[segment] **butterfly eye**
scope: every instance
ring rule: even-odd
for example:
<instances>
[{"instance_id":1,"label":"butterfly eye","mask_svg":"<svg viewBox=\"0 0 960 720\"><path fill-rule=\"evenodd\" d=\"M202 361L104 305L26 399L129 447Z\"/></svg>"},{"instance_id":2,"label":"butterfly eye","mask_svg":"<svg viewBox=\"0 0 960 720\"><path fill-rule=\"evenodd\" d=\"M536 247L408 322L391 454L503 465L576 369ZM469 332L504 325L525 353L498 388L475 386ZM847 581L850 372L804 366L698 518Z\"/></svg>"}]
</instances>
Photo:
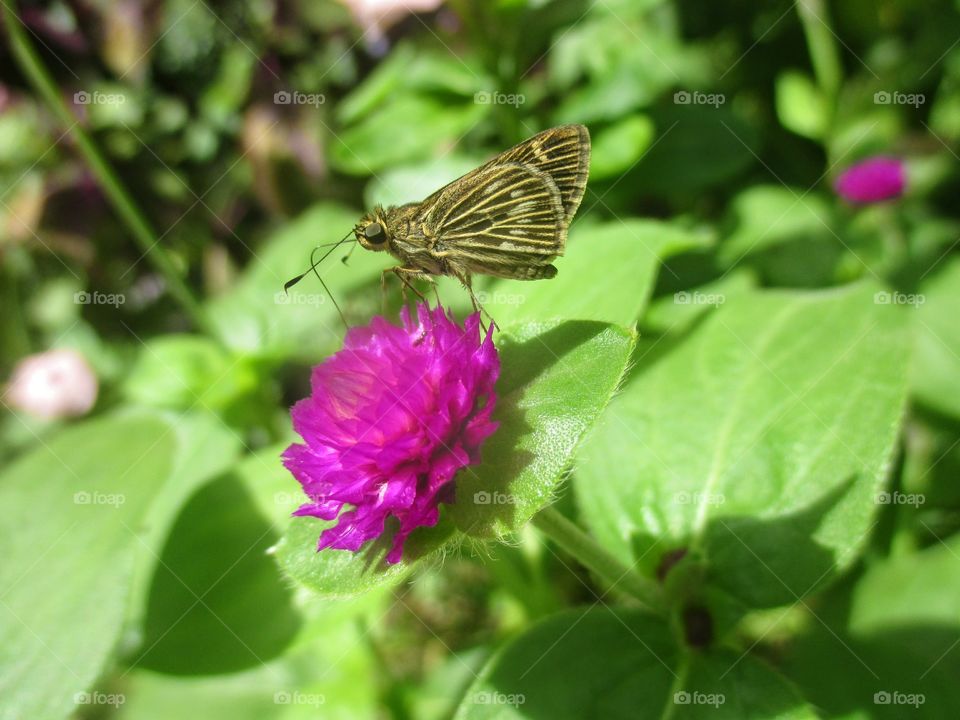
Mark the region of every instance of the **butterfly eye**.
<instances>
[{"instance_id":1,"label":"butterfly eye","mask_svg":"<svg viewBox=\"0 0 960 720\"><path fill-rule=\"evenodd\" d=\"M368 242L375 244L383 243L386 239L386 237L383 226L377 222L373 222L366 226L363 231L363 235Z\"/></svg>"}]
</instances>

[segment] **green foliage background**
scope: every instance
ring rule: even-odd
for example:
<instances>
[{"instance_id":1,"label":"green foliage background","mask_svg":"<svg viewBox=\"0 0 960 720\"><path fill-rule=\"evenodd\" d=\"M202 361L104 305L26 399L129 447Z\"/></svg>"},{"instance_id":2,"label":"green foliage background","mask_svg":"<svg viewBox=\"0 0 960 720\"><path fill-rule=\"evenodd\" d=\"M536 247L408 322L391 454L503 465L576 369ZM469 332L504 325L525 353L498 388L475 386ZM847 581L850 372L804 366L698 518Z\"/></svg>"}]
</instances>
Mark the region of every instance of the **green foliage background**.
<instances>
[{"instance_id":1,"label":"green foliage background","mask_svg":"<svg viewBox=\"0 0 960 720\"><path fill-rule=\"evenodd\" d=\"M89 418L43 422L2 403L0 422L0 718L424 718L953 718L960 708L960 233L958 147L960 140L960 13L952 0L748 3L687 0L453 0L374 28L356 12L363 2L138 0L18 4L5 1L0 81L0 369L6 379L22 357L51 348L77 348L92 363L102 389ZM590 182L555 280L529 284L478 278L480 298L501 327L500 428L437 527L412 536L408 560L388 569L378 544L363 554L313 550L322 522L290 516L301 495L278 455L293 438L286 410L308 391L308 368L338 348L344 330L329 297L308 277L288 298L280 288L303 270L314 245L338 240L370 205L416 201L500 150L545 128L568 121L587 124L594 140ZM876 153L905 159L908 191L895 201L853 208L830 189L840 170ZM389 260L358 249L345 265L331 258L322 274L352 325L382 311L378 275ZM441 281L439 295L462 318L470 306L457 284ZM122 304L80 303L79 292L124 298ZM394 287L384 299L390 314L402 303Z\"/></svg>"}]
</instances>

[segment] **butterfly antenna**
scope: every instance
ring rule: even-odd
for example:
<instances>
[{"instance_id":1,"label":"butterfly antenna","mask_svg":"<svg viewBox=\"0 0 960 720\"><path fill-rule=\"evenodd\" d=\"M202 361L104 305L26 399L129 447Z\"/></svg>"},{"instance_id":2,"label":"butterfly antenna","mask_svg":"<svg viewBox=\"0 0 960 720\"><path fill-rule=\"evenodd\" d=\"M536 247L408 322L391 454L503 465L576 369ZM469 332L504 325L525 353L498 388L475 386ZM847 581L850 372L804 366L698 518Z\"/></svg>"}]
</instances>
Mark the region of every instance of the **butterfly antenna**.
<instances>
[{"instance_id":1,"label":"butterfly antenna","mask_svg":"<svg viewBox=\"0 0 960 720\"><path fill-rule=\"evenodd\" d=\"M340 318L344 325L346 330L350 329L349 325L338 303L317 270L317 265L334 250L337 248L335 247L329 250L319 262L314 262L313 258L316 252L320 248L315 248L311 253L311 269L314 273L337 311Z\"/></svg>"},{"instance_id":2,"label":"butterfly antenna","mask_svg":"<svg viewBox=\"0 0 960 720\"><path fill-rule=\"evenodd\" d=\"M291 279L286 282L283 287L285 293L288 293L290 288L297 284L307 275L311 272L315 274L327 294L330 298L342 321L345 327L349 330L349 326L341 309L324 281L316 268L333 252L342 244L347 241L353 231L349 231L340 241L317 246L311 251L310 266L307 270ZM331 247L317 260L314 259L317 252L326 247Z\"/></svg>"},{"instance_id":3,"label":"butterfly antenna","mask_svg":"<svg viewBox=\"0 0 960 720\"><path fill-rule=\"evenodd\" d=\"M355 243L350 249L346 255L341 258L341 262L345 265L349 264L347 263L348 260L352 253L355 249L357 245Z\"/></svg>"},{"instance_id":4,"label":"butterfly antenna","mask_svg":"<svg viewBox=\"0 0 960 720\"><path fill-rule=\"evenodd\" d=\"M316 246L311 253L311 265L307 270L284 283L283 287L285 292L298 283L307 275L312 271L315 271L316 266L322 262L326 255L317 262L313 262L312 260L317 250L332 246L336 247L347 241L349 234L339 241L323 244Z\"/></svg>"}]
</instances>

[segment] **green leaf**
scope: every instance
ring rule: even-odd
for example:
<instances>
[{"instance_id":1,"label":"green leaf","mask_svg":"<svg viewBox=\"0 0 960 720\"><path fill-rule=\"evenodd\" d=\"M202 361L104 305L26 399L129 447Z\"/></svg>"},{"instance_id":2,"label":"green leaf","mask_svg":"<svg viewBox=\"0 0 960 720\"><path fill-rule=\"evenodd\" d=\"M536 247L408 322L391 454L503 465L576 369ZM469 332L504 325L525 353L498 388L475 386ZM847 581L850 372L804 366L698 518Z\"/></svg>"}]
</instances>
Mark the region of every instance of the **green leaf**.
<instances>
[{"instance_id":1,"label":"green leaf","mask_svg":"<svg viewBox=\"0 0 960 720\"><path fill-rule=\"evenodd\" d=\"M648 148L655 134L655 129L651 120L643 115L631 115L597 133L592 140L590 174L591 180L600 180L619 176L632 167Z\"/></svg>"},{"instance_id":2,"label":"green leaf","mask_svg":"<svg viewBox=\"0 0 960 720\"><path fill-rule=\"evenodd\" d=\"M7 168L21 167L26 171L35 163L40 163L49 149L49 143L55 136L47 137L44 132L37 132L41 127L38 106L34 103L18 103L8 106L0 117L0 167ZM15 174L9 181L18 179ZM4 207L5 212L9 212L10 208Z\"/></svg>"},{"instance_id":3,"label":"green leaf","mask_svg":"<svg viewBox=\"0 0 960 720\"><path fill-rule=\"evenodd\" d=\"M329 524L312 517L295 517L276 551L280 564L294 579L321 594L332 596L351 596L385 583L397 582L416 564L438 560L446 549L469 538L490 538L516 531L551 500L584 432L592 425L613 394L630 359L634 338L630 332L618 327L588 322L568 322L553 326L529 325L498 337L502 368L494 417L501 424L497 432L484 444L482 465L462 471L457 478L457 503L445 507L438 527L418 530L408 539L403 563L387 566L383 558L389 546L389 532L361 553L337 550L314 551L319 534ZM299 489L293 477L288 478L291 494Z\"/></svg>"},{"instance_id":4,"label":"green leaf","mask_svg":"<svg viewBox=\"0 0 960 720\"><path fill-rule=\"evenodd\" d=\"M762 292L742 294L716 310L670 353L642 371L615 401L583 449L574 484L585 518L601 542L629 565L639 561L651 574L666 552L684 547L706 567L710 579L749 606L762 607L792 602L833 579L856 558L874 524L875 498L886 478L904 405L907 341L901 309L874 304L874 287L860 284L826 292Z\"/></svg>"},{"instance_id":5,"label":"green leaf","mask_svg":"<svg viewBox=\"0 0 960 720\"><path fill-rule=\"evenodd\" d=\"M937 718L951 718L960 704L960 688L955 681L960 669L960 614L957 609L960 598L960 545L956 537L920 551L874 562L854 585L839 588L817 605L818 622L809 623L807 630L793 641L783 663L785 671L823 711L826 717L898 719L910 716Z\"/></svg>"},{"instance_id":6,"label":"green leaf","mask_svg":"<svg viewBox=\"0 0 960 720\"><path fill-rule=\"evenodd\" d=\"M852 635L865 636L885 628L918 625L950 627L960 632L960 537L954 537L921 551L892 558L872 566L857 583L850 603L849 628Z\"/></svg>"},{"instance_id":7,"label":"green leaf","mask_svg":"<svg viewBox=\"0 0 960 720\"><path fill-rule=\"evenodd\" d=\"M817 140L823 137L827 123L827 111L823 96L812 79L804 73L789 70L781 73L777 78L775 84L775 93L777 114L782 126L802 136Z\"/></svg>"},{"instance_id":8,"label":"green leaf","mask_svg":"<svg viewBox=\"0 0 960 720\"><path fill-rule=\"evenodd\" d=\"M793 719L817 717L783 678L754 658L723 650L689 656L674 643L665 623L638 612L597 607L560 613L534 626L495 656L466 694L456 716L457 720L552 718L556 720L660 718Z\"/></svg>"},{"instance_id":9,"label":"green leaf","mask_svg":"<svg viewBox=\"0 0 960 720\"><path fill-rule=\"evenodd\" d=\"M344 130L332 139L329 150L331 163L344 172L359 175L373 175L384 169L404 163L421 161L432 156L439 156L479 122L488 110L488 106L470 101L455 103L413 94L404 94L388 100L370 115L355 125Z\"/></svg>"},{"instance_id":10,"label":"green leaf","mask_svg":"<svg viewBox=\"0 0 960 720\"><path fill-rule=\"evenodd\" d=\"M678 104L651 112L651 116L659 132L658 138L636 166L621 183L633 196L644 191L669 196L680 193L695 193L725 182L757 161L755 153L759 153L756 130L725 106L694 104Z\"/></svg>"},{"instance_id":11,"label":"green leaf","mask_svg":"<svg viewBox=\"0 0 960 720\"><path fill-rule=\"evenodd\" d=\"M886 298L891 302L909 303L915 331L916 352L911 375L911 387L916 398L927 407L956 418L960 418L960 394L956 391L960 386L960 324L957 320L960 315L960 259L954 258L939 272L923 283L918 294L886 293Z\"/></svg>"},{"instance_id":12,"label":"green leaf","mask_svg":"<svg viewBox=\"0 0 960 720\"><path fill-rule=\"evenodd\" d=\"M143 521L142 542L138 543L139 556L136 562L133 590L128 617L129 632L142 636L142 625L147 606L151 581L171 527L184 504L202 484L225 472L235 464L244 440L215 414L197 412L178 415L172 422L178 446L174 467L168 480L158 491Z\"/></svg>"},{"instance_id":13,"label":"green leaf","mask_svg":"<svg viewBox=\"0 0 960 720\"><path fill-rule=\"evenodd\" d=\"M334 115L341 124L352 124L369 114L388 101L390 96L402 81L405 70L414 59L416 52L410 43L399 43L385 61L381 63L369 74L365 80L337 105Z\"/></svg>"},{"instance_id":14,"label":"green leaf","mask_svg":"<svg viewBox=\"0 0 960 720\"><path fill-rule=\"evenodd\" d=\"M597 12L588 17L573 17L573 23L558 36L549 56L550 83L562 101L554 114L554 122L592 122L600 120L618 120L638 108L651 104L660 94L679 81L696 83L706 76L706 57L702 52L683 45L673 32L660 27L656 33L643 15L644 9L635 2L615 12L602 5L594 6ZM585 75L587 82L576 84Z\"/></svg>"},{"instance_id":15,"label":"green leaf","mask_svg":"<svg viewBox=\"0 0 960 720\"><path fill-rule=\"evenodd\" d=\"M492 284L488 290L478 293L479 300L502 328L525 322L542 322L555 319L584 319L629 326L635 323L646 304L662 259L689 249L707 246L710 238L661 221L629 219L597 225L578 226L573 230L565 255L557 260L559 274L549 281L527 282L504 280Z\"/></svg>"},{"instance_id":16,"label":"green leaf","mask_svg":"<svg viewBox=\"0 0 960 720\"><path fill-rule=\"evenodd\" d=\"M136 658L136 665L173 674L208 674L232 672L259 665L280 654L293 639L300 621L292 606L291 590L281 582L278 570L266 553L277 538L272 525L258 511L240 483L229 474L202 488L184 507L163 550L151 587L143 634L143 653Z\"/></svg>"},{"instance_id":17,"label":"green leaf","mask_svg":"<svg viewBox=\"0 0 960 720\"><path fill-rule=\"evenodd\" d=\"M269 446L250 454L234 468L235 475L244 486L247 493L261 514L273 524L279 526L286 522L294 511L306 500L299 485L281 463L281 455L287 446L297 438L290 429L290 441Z\"/></svg>"},{"instance_id":18,"label":"green leaf","mask_svg":"<svg viewBox=\"0 0 960 720\"><path fill-rule=\"evenodd\" d=\"M232 401L255 390L259 384L259 378L253 367L241 358L235 358L210 339L201 336L171 334L147 340L141 347L138 358L124 384L125 395L133 401L157 407L188 409L195 406L212 410L223 409Z\"/></svg>"},{"instance_id":19,"label":"green leaf","mask_svg":"<svg viewBox=\"0 0 960 720\"><path fill-rule=\"evenodd\" d=\"M206 87L199 101L199 108L204 117L219 127L234 129L230 126L238 124L237 114L249 93L253 72L256 67L257 58L244 44L227 47L221 58L217 76L213 83Z\"/></svg>"},{"instance_id":20,"label":"green leaf","mask_svg":"<svg viewBox=\"0 0 960 720\"><path fill-rule=\"evenodd\" d=\"M482 164L484 160L452 154L435 161L409 166L388 169L378 175L368 184L365 198L366 206L373 209L376 205L389 206L421 201L437 190Z\"/></svg>"},{"instance_id":21,"label":"green leaf","mask_svg":"<svg viewBox=\"0 0 960 720\"><path fill-rule=\"evenodd\" d=\"M494 416L502 425L484 448L484 462L473 471L464 472L457 483L458 502L451 507L451 515L461 531L474 536L500 536L519 529L552 498L562 473L569 467L574 452L585 431L592 426L617 389L630 358L636 335L619 327L599 323L570 321L552 327L532 324L510 332L510 341L501 343L503 373L497 387L498 405ZM497 506L500 498L507 504Z\"/></svg>"},{"instance_id":22,"label":"green leaf","mask_svg":"<svg viewBox=\"0 0 960 720\"><path fill-rule=\"evenodd\" d=\"M178 677L137 668L129 672L125 689L126 702L120 707L118 717L122 720L166 720L170 718L202 716L208 720L305 720L321 715L332 720L350 720L375 716L380 678L375 668L366 627L383 615L382 599L374 597L375 602L351 603L323 602L310 598L308 611L313 617L301 630L294 645L285 655L248 670L221 675Z\"/></svg>"},{"instance_id":23,"label":"green leaf","mask_svg":"<svg viewBox=\"0 0 960 720\"><path fill-rule=\"evenodd\" d=\"M905 131L905 116L898 108L888 105L872 105L865 107L861 104L851 104L848 108L840 103L837 119L832 126L828 140L829 144L828 157L844 159L844 165L875 153L888 153Z\"/></svg>"},{"instance_id":24,"label":"green leaf","mask_svg":"<svg viewBox=\"0 0 960 720\"><path fill-rule=\"evenodd\" d=\"M283 283L309 269L310 252L320 243L336 242L352 229L359 216L358 211L327 203L311 208L272 236L232 289L208 304L208 313L228 347L241 353L277 360L299 359L311 363L329 353L339 341L344 329L330 298L313 275L307 275L299 285L284 294ZM379 270L396 263L385 253L374 253L358 249L351 255L348 266L338 261L350 249L346 245L332 254L320 269L321 275L346 314L354 321L365 320L380 308Z\"/></svg>"},{"instance_id":25,"label":"green leaf","mask_svg":"<svg viewBox=\"0 0 960 720\"><path fill-rule=\"evenodd\" d=\"M933 132L948 142L956 141L960 136L960 100L955 91L955 78L951 84L944 83L937 93L930 110L930 124Z\"/></svg>"},{"instance_id":26,"label":"green leaf","mask_svg":"<svg viewBox=\"0 0 960 720\"><path fill-rule=\"evenodd\" d=\"M170 426L156 417L126 415L87 422L65 430L3 470L0 480L0 502L5 509L0 525L0 544L5 552L0 569L0 627L4 627L4 641L0 645L0 676L4 677L1 707L3 716L34 719L63 718L73 713L75 694L86 692L98 677L119 637L128 602L141 522L171 471L176 443Z\"/></svg>"},{"instance_id":27,"label":"green leaf","mask_svg":"<svg viewBox=\"0 0 960 720\"><path fill-rule=\"evenodd\" d=\"M338 104L336 111L337 121L348 125L374 114L388 103L400 90L459 95L465 97L472 97L475 93L483 90L489 82L482 80L482 72L470 56L458 55L457 62L450 62L449 51L445 48L434 49L419 47L401 41L363 82Z\"/></svg>"},{"instance_id":28,"label":"green leaf","mask_svg":"<svg viewBox=\"0 0 960 720\"><path fill-rule=\"evenodd\" d=\"M736 265L748 256L774 246L795 240L809 244L811 237L831 237L832 209L821 195L790 189L780 185L757 185L749 188L738 194L733 203L734 229L721 243L719 255L720 261L724 266Z\"/></svg>"},{"instance_id":29,"label":"green leaf","mask_svg":"<svg viewBox=\"0 0 960 720\"><path fill-rule=\"evenodd\" d=\"M418 720L450 720L460 703L460 699L484 666L490 655L489 648L480 646L452 653L445 658L442 664L433 668L425 679L413 686L409 703L411 707L410 715Z\"/></svg>"},{"instance_id":30,"label":"green leaf","mask_svg":"<svg viewBox=\"0 0 960 720\"><path fill-rule=\"evenodd\" d=\"M641 334L645 335L647 330L659 334L682 332L706 313L739 295L756 290L756 280L749 270L741 268L732 270L717 280L698 287L680 291L659 298L652 302L642 318Z\"/></svg>"},{"instance_id":31,"label":"green leaf","mask_svg":"<svg viewBox=\"0 0 960 720\"><path fill-rule=\"evenodd\" d=\"M86 108L91 126L97 129L128 126L136 128L143 122L144 111L141 100L130 88L120 84L102 83L89 90L82 90L74 94L74 102Z\"/></svg>"}]
</instances>

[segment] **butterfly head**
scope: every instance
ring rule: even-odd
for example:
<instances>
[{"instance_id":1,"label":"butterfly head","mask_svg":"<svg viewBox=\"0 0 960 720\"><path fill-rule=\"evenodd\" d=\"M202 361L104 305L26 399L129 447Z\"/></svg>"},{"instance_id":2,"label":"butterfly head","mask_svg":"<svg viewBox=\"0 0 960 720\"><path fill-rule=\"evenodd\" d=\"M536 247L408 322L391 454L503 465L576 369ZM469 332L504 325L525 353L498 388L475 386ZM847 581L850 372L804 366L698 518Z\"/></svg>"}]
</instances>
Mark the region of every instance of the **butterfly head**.
<instances>
[{"instance_id":1,"label":"butterfly head","mask_svg":"<svg viewBox=\"0 0 960 720\"><path fill-rule=\"evenodd\" d=\"M364 216L354 228L354 233L358 242L366 249L376 251L382 251L387 249L389 244L388 240L387 227L382 211L378 209Z\"/></svg>"}]
</instances>

